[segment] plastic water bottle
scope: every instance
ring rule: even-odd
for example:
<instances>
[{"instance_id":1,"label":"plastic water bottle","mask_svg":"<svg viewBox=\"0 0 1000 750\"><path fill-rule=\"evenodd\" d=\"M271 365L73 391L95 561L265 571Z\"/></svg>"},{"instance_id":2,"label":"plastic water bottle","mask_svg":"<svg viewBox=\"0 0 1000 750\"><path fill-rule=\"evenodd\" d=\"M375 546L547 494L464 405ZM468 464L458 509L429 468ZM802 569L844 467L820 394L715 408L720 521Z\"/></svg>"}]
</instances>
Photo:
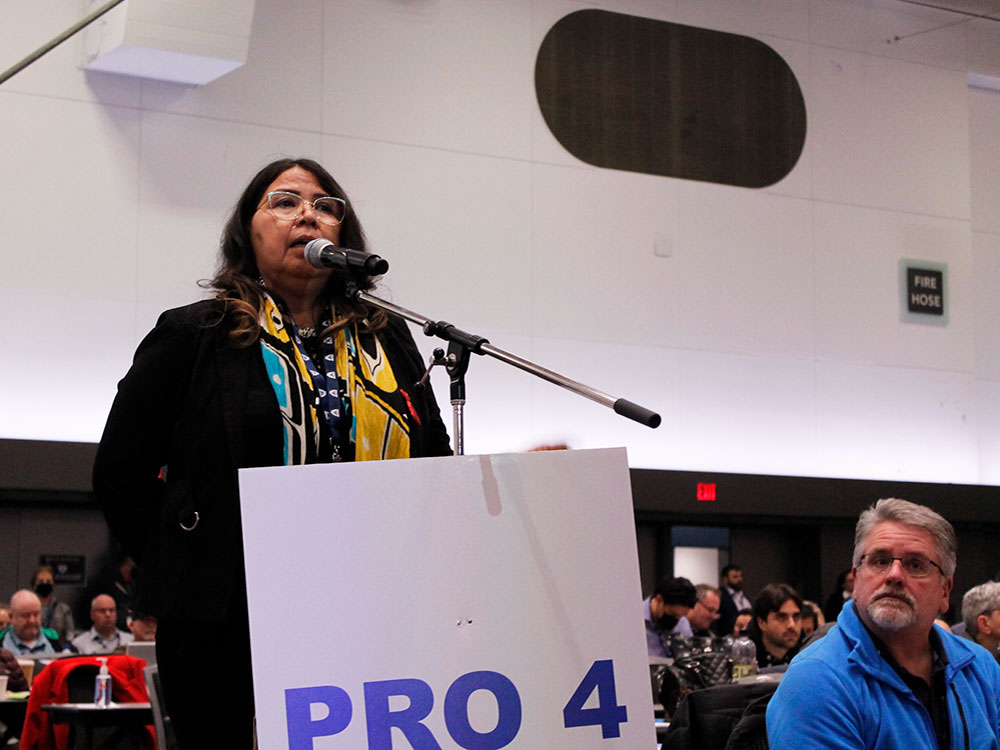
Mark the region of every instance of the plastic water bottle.
<instances>
[{"instance_id":1,"label":"plastic water bottle","mask_svg":"<svg viewBox=\"0 0 1000 750\"><path fill-rule=\"evenodd\" d=\"M740 636L733 642L732 651L732 681L735 682L744 677L757 673L758 669L756 657L756 649L753 641L745 636Z\"/></svg>"},{"instance_id":2,"label":"plastic water bottle","mask_svg":"<svg viewBox=\"0 0 1000 750\"><path fill-rule=\"evenodd\" d=\"M102 662L99 673L95 679L94 702L96 706L105 708L111 705L112 679L109 673L107 665L108 657L99 657L98 660Z\"/></svg>"}]
</instances>

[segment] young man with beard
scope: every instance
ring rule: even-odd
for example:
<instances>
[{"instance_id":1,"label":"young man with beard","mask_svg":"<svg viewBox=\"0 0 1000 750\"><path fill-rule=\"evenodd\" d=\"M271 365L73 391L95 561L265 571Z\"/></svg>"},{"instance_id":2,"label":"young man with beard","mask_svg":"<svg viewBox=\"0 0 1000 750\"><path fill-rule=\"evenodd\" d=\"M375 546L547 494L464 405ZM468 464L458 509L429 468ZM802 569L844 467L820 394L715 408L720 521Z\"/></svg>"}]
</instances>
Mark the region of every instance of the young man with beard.
<instances>
[{"instance_id":1,"label":"young man with beard","mask_svg":"<svg viewBox=\"0 0 1000 750\"><path fill-rule=\"evenodd\" d=\"M804 601L794 588L782 583L772 583L763 588L754 603L754 615L753 626L748 629L747 634L756 644L758 666L762 668L787 664L796 655L801 634L801 612Z\"/></svg>"},{"instance_id":2,"label":"young man with beard","mask_svg":"<svg viewBox=\"0 0 1000 750\"><path fill-rule=\"evenodd\" d=\"M795 657L769 704L766 719L771 750L911 748L947 750L1000 747L1000 667L988 652L933 625L934 619L948 608L956 562L956 537L950 524L931 509L897 499L883 499L862 513L857 524L852 569L855 576L853 602L844 607L830 633Z\"/></svg>"},{"instance_id":3,"label":"young man with beard","mask_svg":"<svg viewBox=\"0 0 1000 750\"><path fill-rule=\"evenodd\" d=\"M647 639L647 648L649 656L664 657L670 656L667 640L672 630L694 605L696 601L695 587L686 577L666 578L658 584L653 594L644 600L643 609Z\"/></svg>"}]
</instances>

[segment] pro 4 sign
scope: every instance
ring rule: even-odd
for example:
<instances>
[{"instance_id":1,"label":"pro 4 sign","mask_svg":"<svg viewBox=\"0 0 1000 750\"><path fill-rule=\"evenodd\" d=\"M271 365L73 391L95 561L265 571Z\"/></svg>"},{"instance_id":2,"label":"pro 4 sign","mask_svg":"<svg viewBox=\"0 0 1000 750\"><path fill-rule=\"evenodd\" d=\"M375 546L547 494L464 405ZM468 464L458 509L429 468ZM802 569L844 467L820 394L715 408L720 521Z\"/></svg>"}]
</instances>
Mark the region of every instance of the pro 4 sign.
<instances>
[{"instance_id":1,"label":"pro 4 sign","mask_svg":"<svg viewBox=\"0 0 1000 750\"><path fill-rule=\"evenodd\" d=\"M445 726L452 741L464 750L499 750L514 741L520 731L523 709L520 696L514 683L504 675L489 670L463 674L448 687L443 704ZM394 750L392 728L396 728L414 750L443 750L425 721L435 704L432 687L420 679L398 679L364 684L367 750ZM355 711L347 692L335 685L286 689L285 696L289 750L314 750L314 739L339 734L351 723ZM601 660L594 663L563 710L565 728L599 726L603 739L621 737L620 724L627 721L627 707L617 705L613 661ZM496 702L497 720L492 728L481 730L473 727L469 714L469 699L476 690L488 692ZM394 697L404 697L409 702L405 708L393 710L389 700ZM596 706L585 707L591 694L596 691L599 699ZM313 708L321 705L326 712L321 718L313 719Z\"/></svg>"},{"instance_id":2,"label":"pro 4 sign","mask_svg":"<svg viewBox=\"0 0 1000 750\"><path fill-rule=\"evenodd\" d=\"M655 741L628 469L624 451L617 449L440 458L240 471L259 746L300 750L485 750L572 747L576 750L620 748L653 750Z\"/></svg>"}]
</instances>

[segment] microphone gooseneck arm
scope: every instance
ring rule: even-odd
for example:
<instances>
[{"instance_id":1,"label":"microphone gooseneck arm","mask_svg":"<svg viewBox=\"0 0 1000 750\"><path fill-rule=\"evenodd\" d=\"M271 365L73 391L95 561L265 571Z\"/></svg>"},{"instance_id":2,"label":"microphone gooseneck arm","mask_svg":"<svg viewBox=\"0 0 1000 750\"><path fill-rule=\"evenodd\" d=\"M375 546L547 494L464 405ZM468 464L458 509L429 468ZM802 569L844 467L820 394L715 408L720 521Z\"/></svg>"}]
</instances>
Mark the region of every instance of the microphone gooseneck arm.
<instances>
[{"instance_id":1,"label":"microphone gooseneck arm","mask_svg":"<svg viewBox=\"0 0 1000 750\"><path fill-rule=\"evenodd\" d=\"M434 321L424 316L360 290L354 289L351 294L355 299L421 326L426 335L436 337L449 342L448 357L442 357L443 353L438 349L430 366L438 364L445 366L452 378L452 402L455 409L455 431L456 455L463 455L464 442L461 416L465 401L464 375L468 365L469 354L489 355L501 361L612 409L618 414L652 428L658 427L661 422L660 415L627 399L614 397L494 346L485 338L462 330L445 321Z\"/></svg>"}]
</instances>

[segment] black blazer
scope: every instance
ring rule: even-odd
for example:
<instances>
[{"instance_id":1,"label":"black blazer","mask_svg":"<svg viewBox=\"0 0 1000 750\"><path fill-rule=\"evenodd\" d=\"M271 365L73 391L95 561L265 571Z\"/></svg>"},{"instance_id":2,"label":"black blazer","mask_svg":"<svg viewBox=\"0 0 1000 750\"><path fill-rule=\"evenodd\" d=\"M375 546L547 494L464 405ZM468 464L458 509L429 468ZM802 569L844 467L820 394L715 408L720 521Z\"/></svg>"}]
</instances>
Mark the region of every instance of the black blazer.
<instances>
[{"instance_id":1,"label":"black blazer","mask_svg":"<svg viewBox=\"0 0 1000 750\"><path fill-rule=\"evenodd\" d=\"M237 349L228 338L231 327L219 302L212 300L166 311L137 349L131 369L120 382L94 464L94 490L114 536L140 566L138 608L162 618L193 621L224 622L232 606L242 607L245 584L237 476L238 468L281 465L283 445L280 411L257 345ZM426 369L406 325L395 319L378 335L400 385L409 393L420 422L411 421L411 456L450 455L449 442L432 391L411 388Z\"/></svg>"},{"instance_id":2,"label":"black blazer","mask_svg":"<svg viewBox=\"0 0 1000 750\"><path fill-rule=\"evenodd\" d=\"M719 589L720 595L720 602L719 617L711 623L710 628L719 636L731 635L738 615L738 610L733 600L732 596L724 585L721 585Z\"/></svg>"}]
</instances>

